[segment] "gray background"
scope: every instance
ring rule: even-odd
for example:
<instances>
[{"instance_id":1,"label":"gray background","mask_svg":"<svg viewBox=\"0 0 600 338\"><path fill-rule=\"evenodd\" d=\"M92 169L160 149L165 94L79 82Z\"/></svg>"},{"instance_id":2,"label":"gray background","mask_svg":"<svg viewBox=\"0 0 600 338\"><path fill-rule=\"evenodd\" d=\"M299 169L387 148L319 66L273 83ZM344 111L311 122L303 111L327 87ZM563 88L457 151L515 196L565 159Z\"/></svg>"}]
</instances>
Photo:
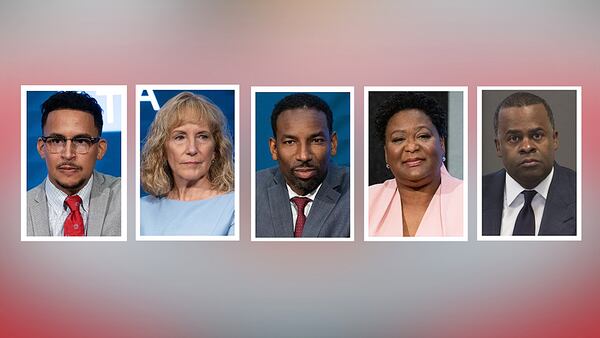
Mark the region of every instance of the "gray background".
<instances>
[{"instance_id":1,"label":"gray background","mask_svg":"<svg viewBox=\"0 0 600 338\"><path fill-rule=\"evenodd\" d=\"M501 101L513 93L521 91L529 92L543 98L549 105L553 112L555 123L555 127L558 132L559 144L555 159L559 164L577 171L576 164L576 98L577 92L574 90L482 90L482 114L481 118L482 124L482 171L483 175L496 171L503 168L502 160L496 154L496 150L494 140L493 118L495 110Z\"/></svg>"}]
</instances>

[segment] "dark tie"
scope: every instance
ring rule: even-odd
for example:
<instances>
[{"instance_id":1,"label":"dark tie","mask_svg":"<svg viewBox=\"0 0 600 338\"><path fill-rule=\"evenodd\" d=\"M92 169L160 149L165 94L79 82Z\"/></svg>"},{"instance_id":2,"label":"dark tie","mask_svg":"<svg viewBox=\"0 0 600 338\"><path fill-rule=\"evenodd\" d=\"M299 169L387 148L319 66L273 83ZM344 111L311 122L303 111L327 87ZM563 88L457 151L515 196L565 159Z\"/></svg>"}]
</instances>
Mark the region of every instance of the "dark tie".
<instances>
[{"instance_id":1,"label":"dark tie","mask_svg":"<svg viewBox=\"0 0 600 338\"><path fill-rule=\"evenodd\" d=\"M304 213L304 210L306 206L311 200L305 197L294 197L290 200L297 206L297 217L295 225L294 233L294 237L302 237L303 228L306 220L306 217Z\"/></svg>"},{"instance_id":2,"label":"dark tie","mask_svg":"<svg viewBox=\"0 0 600 338\"><path fill-rule=\"evenodd\" d=\"M531 205L532 200L537 193L535 190L525 190L521 193L523 193L525 202L517 217L514 228L513 233L514 236L518 236L522 235L527 236L535 236L535 217L533 209Z\"/></svg>"},{"instance_id":3,"label":"dark tie","mask_svg":"<svg viewBox=\"0 0 600 338\"><path fill-rule=\"evenodd\" d=\"M71 211L64 222L64 236L85 236L85 231L82 216L80 212L79 207L82 201L78 195L71 195L66 198L65 203Z\"/></svg>"}]
</instances>

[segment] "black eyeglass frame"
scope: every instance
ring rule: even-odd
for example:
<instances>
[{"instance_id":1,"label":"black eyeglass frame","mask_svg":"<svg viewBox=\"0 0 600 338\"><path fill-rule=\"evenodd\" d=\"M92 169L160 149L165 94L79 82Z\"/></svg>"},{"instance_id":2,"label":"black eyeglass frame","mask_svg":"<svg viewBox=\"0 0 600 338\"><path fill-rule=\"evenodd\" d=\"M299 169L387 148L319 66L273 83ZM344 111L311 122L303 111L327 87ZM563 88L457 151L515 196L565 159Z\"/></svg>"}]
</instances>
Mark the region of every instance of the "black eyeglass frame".
<instances>
[{"instance_id":1,"label":"black eyeglass frame","mask_svg":"<svg viewBox=\"0 0 600 338\"><path fill-rule=\"evenodd\" d=\"M47 144L48 140L56 139L64 142L64 146L62 147L65 147L67 141L71 141L72 143L77 140L85 141L90 143L90 147L99 142L102 138L100 137L74 136L76 137L68 138L61 136L40 136L39 138L45 143L43 144ZM89 152L89 148L88 151L79 154L84 154L88 152Z\"/></svg>"}]
</instances>

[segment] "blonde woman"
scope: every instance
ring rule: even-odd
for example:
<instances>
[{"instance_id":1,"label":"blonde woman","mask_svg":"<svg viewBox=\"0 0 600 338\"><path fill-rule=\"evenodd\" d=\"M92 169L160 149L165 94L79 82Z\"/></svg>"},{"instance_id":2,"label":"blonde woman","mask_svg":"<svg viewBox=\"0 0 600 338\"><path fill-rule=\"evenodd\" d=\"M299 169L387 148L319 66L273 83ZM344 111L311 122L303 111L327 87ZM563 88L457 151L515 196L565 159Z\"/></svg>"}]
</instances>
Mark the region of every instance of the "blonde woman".
<instances>
[{"instance_id":1,"label":"blonde woman","mask_svg":"<svg viewBox=\"0 0 600 338\"><path fill-rule=\"evenodd\" d=\"M232 145L225 116L218 107L205 98L189 92L182 92L168 101L158 112L151 126L142 152L141 169L141 179L142 187L149 195L141 198L141 235L207 235L211 236L226 235L233 235L234 227L234 177L232 153Z\"/></svg>"}]
</instances>

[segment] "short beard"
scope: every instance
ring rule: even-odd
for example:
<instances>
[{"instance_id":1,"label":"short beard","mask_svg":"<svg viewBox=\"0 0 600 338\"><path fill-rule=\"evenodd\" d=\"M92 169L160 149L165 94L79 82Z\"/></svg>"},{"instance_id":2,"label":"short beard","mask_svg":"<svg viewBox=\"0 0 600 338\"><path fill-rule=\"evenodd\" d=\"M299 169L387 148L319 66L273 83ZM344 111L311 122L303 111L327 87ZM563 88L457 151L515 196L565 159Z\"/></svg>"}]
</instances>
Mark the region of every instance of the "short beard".
<instances>
[{"instance_id":1,"label":"short beard","mask_svg":"<svg viewBox=\"0 0 600 338\"><path fill-rule=\"evenodd\" d=\"M64 192L70 195L76 194L78 192L84 187L88 180L89 179L82 178L81 180L74 184L66 184L57 180L56 179L56 183L59 189Z\"/></svg>"},{"instance_id":2,"label":"short beard","mask_svg":"<svg viewBox=\"0 0 600 338\"><path fill-rule=\"evenodd\" d=\"M307 180L303 180L296 177L292 175L291 178L291 182L287 182L292 187L294 191L299 190L302 196L306 195L315 190L324 180L327 174L325 171L324 175L320 176L319 175L311 178Z\"/></svg>"}]
</instances>

